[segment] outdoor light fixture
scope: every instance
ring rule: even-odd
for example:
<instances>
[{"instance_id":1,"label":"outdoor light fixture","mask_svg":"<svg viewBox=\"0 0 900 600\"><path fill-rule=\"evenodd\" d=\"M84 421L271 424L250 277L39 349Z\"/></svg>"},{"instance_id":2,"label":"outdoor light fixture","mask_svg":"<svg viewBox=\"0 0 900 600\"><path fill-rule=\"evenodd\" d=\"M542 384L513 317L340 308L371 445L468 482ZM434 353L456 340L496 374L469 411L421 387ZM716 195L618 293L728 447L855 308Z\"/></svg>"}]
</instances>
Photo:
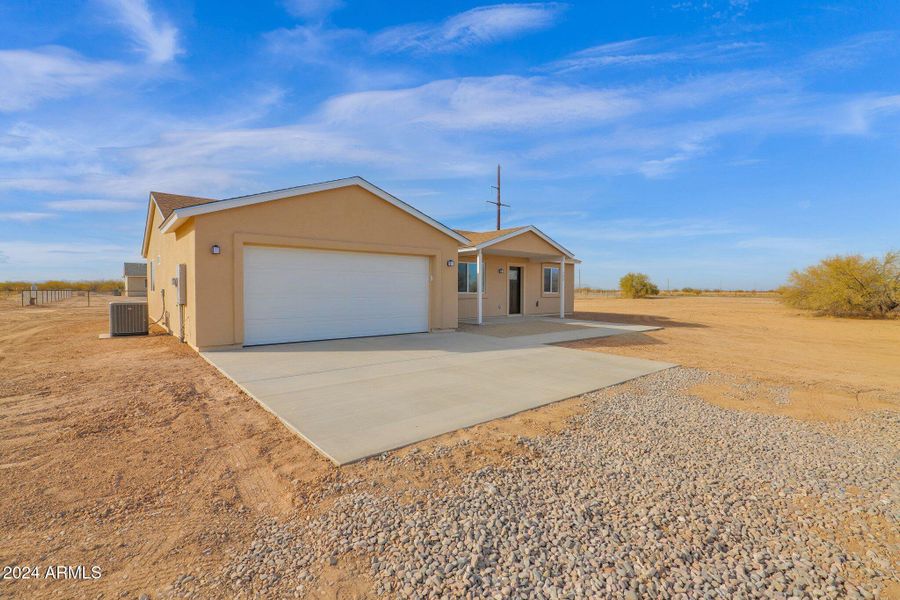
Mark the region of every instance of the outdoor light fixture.
<instances>
[{"instance_id":1,"label":"outdoor light fixture","mask_svg":"<svg viewBox=\"0 0 900 600\"><path fill-rule=\"evenodd\" d=\"M455 261L453 259L449 259L447 262L447 266L449 267L453 267L455 265Z\"/></svg>"},{"instance_id":2,"label":"outdoor light fixture","mask_svg":"<svg viewBox=\"0 0 900 600\"><path fill-rule=\"evenodd\" d=\"M211 252L213 255L217 255L221 253L221 249L219 245L215 244L211 246Z\"/></svg>"},{"instance_id":3,"label":"outdoor light fixture","mask_svg":"<svg viewBox=\"0 0 900 600\"><path fill-rule=\"evenodd\" d=\"M505 273L504 272L504 268L503 267L499 267L498 269L498 273L501 274Z\"/></svg>"}]
</instances>

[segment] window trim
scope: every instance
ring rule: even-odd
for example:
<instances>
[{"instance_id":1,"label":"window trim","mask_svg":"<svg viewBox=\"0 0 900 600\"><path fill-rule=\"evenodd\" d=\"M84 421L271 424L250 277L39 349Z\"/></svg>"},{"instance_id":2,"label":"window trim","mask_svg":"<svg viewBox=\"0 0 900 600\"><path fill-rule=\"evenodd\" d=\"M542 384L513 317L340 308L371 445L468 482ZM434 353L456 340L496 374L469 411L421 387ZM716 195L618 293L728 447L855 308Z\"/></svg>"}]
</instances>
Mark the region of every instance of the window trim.
<instances>
[{"instance_id":1,"label":"window trim","mask_svg":"<svg viewBox=\"0 0 900 600\"><path fill-rule=\"evenodd\" d=\"M542 295L547 296L558 296L559 294L560 272L560 267L551 265L542 265ZM552 274L553 269L557 271L557 277L556 279L557 287L556 291L553 291L552 286L553 281ZM548 269L551 271L550 280L550 290L546 289L547 282L545 273Z\"/></svg>"},{"instance_id":2,"label":"window trim","mask_svg":"<svg viewBox=\"0 0 900 600\"><path fill-rule=\"evenodd\" d=\"M487 280L486 275L487 271L485 263L482 266L482 297L486 297L486 284ZM459 261L457 264L457 270L463 265L467 265L467 275L466 280L468 284L468 270L470 266L477 269L477 262ZM459 291L459 284L457 288L457 293L463 295L477 295L477 280L476 282L476 288L471 291Z\"/></svg>"}]
</instances>

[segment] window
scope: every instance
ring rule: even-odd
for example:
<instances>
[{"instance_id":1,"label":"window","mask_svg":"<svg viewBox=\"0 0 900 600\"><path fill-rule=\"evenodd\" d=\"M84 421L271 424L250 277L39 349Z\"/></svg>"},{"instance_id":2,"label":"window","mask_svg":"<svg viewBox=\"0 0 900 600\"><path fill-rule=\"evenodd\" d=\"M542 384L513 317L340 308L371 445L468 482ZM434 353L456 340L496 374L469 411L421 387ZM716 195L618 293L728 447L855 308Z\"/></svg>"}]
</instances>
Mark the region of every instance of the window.
<instances>
[{"instance_id":1,"label":"window","mask_svg":"<svg viewBox=\"0 0 900 600\"><path fill-rule=\"evenodd\" d=\"M559 293L559 267L543 267L543 293Z\"/></svg>"},{"instance_id":2,"label":"window","mask_svg":"<svg viewBox=\"0 0 900 600\"><path fill-rule=\"evenodd\" d=\"M155 292L155 263L151 260L149 263L149 268L150 290Z\"/></svg>"},{"instance_id":3,"label":"window","mask_svg":"<svg viewBox=\"0 0 900 600\"><path fill-rule=\"evenodd\" d=\"M458 262L458 292L463 293L477 293L477 263L470 263ZM486 269L483 268L482 277L482 292L486 292Z\"/></svg>"}]
</instances>

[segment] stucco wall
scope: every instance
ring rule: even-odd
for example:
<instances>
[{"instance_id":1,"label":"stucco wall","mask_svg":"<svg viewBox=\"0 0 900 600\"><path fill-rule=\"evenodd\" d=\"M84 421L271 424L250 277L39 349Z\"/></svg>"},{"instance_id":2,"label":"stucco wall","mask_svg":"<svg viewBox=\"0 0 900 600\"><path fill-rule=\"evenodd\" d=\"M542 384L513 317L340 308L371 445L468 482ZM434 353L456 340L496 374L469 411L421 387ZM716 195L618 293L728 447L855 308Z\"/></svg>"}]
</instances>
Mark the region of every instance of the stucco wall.
<instances>
[{"instance_id":1,"label":"stucco wall","mask_svg":"<svg viewBox=\"0 0 900 600\"><path fill-rule=\"evenodd\" d=\"M543 294L542 277L542 268L545 264L549 266L559 266L559 262L553 263L534 262L526 258L492 254L483 256L486 273L485 290L482 303L484 317L495 316L503 316L508 314L508 275L510 266L522 266L524 280L522 284L522 315L540 315L544 314L559 315L559 294ZM458 293L459 319L473 319L477 317L477 301L475 293ZM574 311L574 299L575 275L574 264L567 264L565 278L565 300L567 313ZM475 262L475 256L460 256L460 262ZM501 266L504 270L503 275L497 271Z\"/></svg>"},{"instance_id":2,"label":"stucco wall","mask_svg":"<svg viewBox=\"0 0 900 600\"><path fill-rule=\"evenodd\" d=\"M492 252L500 253L504 250L511 251L526 252L535 254L554 255L558 255L561 253L555 247L549 244L535 233L529 231L490 246Z\"/></svg>"},{"instance_id":3,"label":"stucco wall","mask_svg":"<svg viewBox=\"0 0 900 600\"><path fill-rule=\"evenodd\" d=\"M196 263L189 267L195 278L196 299L192 303L196 310L196 347L209 347L235 345L243 343L243 247L250 244L429 256L431 281L429 318L431 330L450 329L457 327L456 267L446 267L446 261L456 258L458 244L456 240L361 188L353 186L196 216L192 219L196 233ZM209 250L214 243L220 246L222 254L214 255Z\"/></svg>"},{"instance_id":4,"label":"stucco wall","mask_svg":"<svg viewBox=\"0 0 900 600\"><path fill-rule=\"evenodd\" d=\"M125 278L125 295L129 297L141 297L146 296L147 288L147 278L138 276L129 276Z\"/></svg>"},{"instance_id":5,"label":"stucco wall","mask_svg":"<svg viewBox=\"0 0 900 600\"><path fill-rule=\"evenodd\" d=\"M161 214L154 208L149 231L149 238L147 248L147 261L156 263L154 277L155 289L151 289L150 268L148 263L147 294L150 321L160 320L158 324L174 335L180 335L181 329L180 311L176 303L176 289L171 280L177 275L177 265L183 263L187 265L187 303L183 309L185 342L197 346L195 287L194 281L195 263L194 240L195 236L194 223L190 220L176 232L164 234L160 232L158 228L162 220Z\"/></svg>"}]
</instances>

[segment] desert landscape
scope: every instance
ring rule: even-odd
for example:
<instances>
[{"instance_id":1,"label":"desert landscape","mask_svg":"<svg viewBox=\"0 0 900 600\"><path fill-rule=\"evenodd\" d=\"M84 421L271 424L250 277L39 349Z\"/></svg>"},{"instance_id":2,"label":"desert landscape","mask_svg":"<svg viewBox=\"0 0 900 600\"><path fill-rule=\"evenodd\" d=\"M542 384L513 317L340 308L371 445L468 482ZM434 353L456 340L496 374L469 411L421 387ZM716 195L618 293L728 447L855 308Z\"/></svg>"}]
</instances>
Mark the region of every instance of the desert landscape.
<instances>
[{"instance_id":1,"label":"desert landscape","mask_svg":"<svg viewBox=\"0 0 900 600\"><path fill-rule=\"evenodd\" d=\"M900 600L900 207L896 170L900 140L900 2L705 0L436 2L140 0L0 1L0 599L619 600Z\"/></svg>"},{"instance_id":2,"label":"desert landscape","mask_svg":"<svg viewBox=\"0 0 900 600\"><path fill-rule=\"evenodd\" d=\"M887 598L900 596L897 477L900 460L900 321L817 317L784 307L771 297L698 297L631 299L578 297L575 319L659 325L658 331L567 343L584 351L615 353L678 363L681 367L438 438L341 468L334 467L174 336L97 339L106 326L105 301L88 308L66 300L47 307L21 307L8 299L0 311L0 565L97 565L103 577L85 580L1 580L0 597L291 597L336 598L460 596L507 597L514 588L547 598L607 596L699 597L704 595Z\"/></svg>"}]
</instances>

